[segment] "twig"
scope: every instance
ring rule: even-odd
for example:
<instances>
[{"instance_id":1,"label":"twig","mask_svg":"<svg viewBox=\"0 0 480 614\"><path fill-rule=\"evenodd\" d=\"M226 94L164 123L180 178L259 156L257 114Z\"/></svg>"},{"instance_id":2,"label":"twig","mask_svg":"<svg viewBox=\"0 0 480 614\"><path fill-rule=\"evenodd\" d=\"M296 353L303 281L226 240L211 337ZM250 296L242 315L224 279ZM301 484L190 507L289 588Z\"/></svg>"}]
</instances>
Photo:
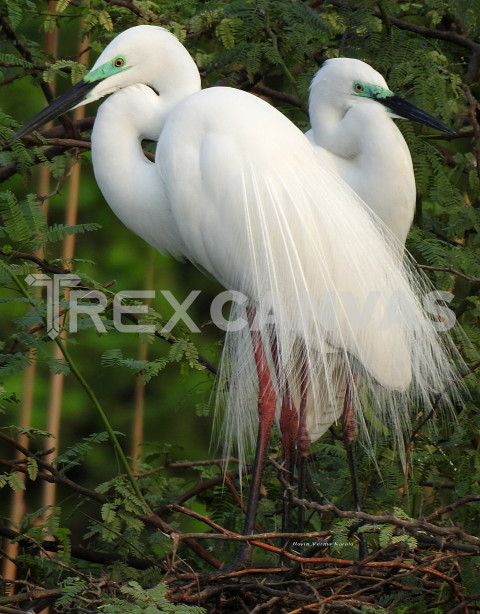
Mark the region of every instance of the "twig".
<instances>
[{"instance_id":1,"label":"twig","mask_svg":"<svg viewBox=\"0 0 480 614\"><path fill-rule=\"evenodd\" d=\"M11 608L7 606L0 606L0 612L3 614L24 614L24 610L17 608Z\"/></svg>"},{"instance_id":2,"label":"twig","mask_svg":"<svg viewBox=\"0 0 480 614\"><path fill-rule=\"evenodd\" d=\"M21 252L14 252L9 258L16 259L27 260L32 262L36 264L39 268L48 273L57 274L65 274L71 272L67 269L61 268L51 264L47 261L34 254L25 253Z\"/></svg>"},{"instance_id":3,"label":"twig","mask_svg":"<svg viewBox=\"0 0 480 614\"><path fill-rule=\"evenodd\" d=\"M87 150L91 149L91 141L88 139L59 138L58 138L49 137L48 140L48 145L57 146L68 149L73 147L78 148L87 149ZM27 135L21 138L24 141L36 145L45 145L42 141L33 135Z\"/></svg>"},{"instance_id":4,"label":"twig","mask_svg":"<svg viewBox=\"0 0 480 614\"><path fill-rule=\"evenodd\" d=\"M238 459L232 458L228 459L216 459L200 461L185 462L169 463L142 473L136 474L135 473L135 477L140 478L151 475L155 473L169 469L190 468L200 466L207 466L218 465L222 466L229 463L239 463ZM234 471L230 473L235 476L238 471Z\"/></svg>"},{"instance_id":5,"label":"twig","mask_svg":"<svg viewBox=\"0 0 480 614\"><path fill-rule=\"evenodd\" d=\"M476 277L472 277L460 272L456 270L451 267L439 267L427 265L419 264L417 262L416 267L420 269L432 271L443 272L451 274L457 276L466 280L473 283L477 283L480 282L480 278Z\"/></svg>"},{"instance_id":6,"label":"twig","mask_svg":"<svg viewBox=\"0 0 480 614\"><path fill-rule=\"evenodd\" d=\"M322 512L332 512L337 516L341 518L347 518L363 520L373 524L393 524L405 528L413 528L430 531L430 532L445 536L456 535L460 538L477 546L480 548L480 538L466 533L456 526L446 527L440 527L432 524L424 520L405 519L396 517L390 514L380 515L372 515L364 512L356 511L344 511L340 509L333 503L322 505L302 499L294 497L292 499L295 504L304 506L310 509Z\"/></svg>"},{"instance_id":7,"label":"twig","mask_svg":"<svg viewBox=\"0 0 480 614\"><path fill-rule=\"evenodd\" d=\"M468 106L470 119L472 124L475 138L474 140L475 144L474 148L476 161L476 166L477 174L480 178L480 127L477 118L478 105L472 94L471 90L468 85L462 84L461 86L465 94Z\"/></svg>"},{"instance_id":8,"label":"twig","mask_svg":"<svg viewBox=\"0 0 480 614\"><path fill-rule=\"evenodd\" d=\"M108 502L108 498L101 494L86 488L76 483L60 474L47 473L39 471L36 478L42 480L52 483L60 484L72 489L80 495L88 497L101 503L105 503ZM0 464L21 473L28 474L27 469L18 465L17 463L4 459L0 459Z\"/></svg>"},{"instance_id":9,"label":"twig","mask_svg":"<svg viewBox=\"0 0 480 614\"><path fill-rule=\"evenodd\" d=\"M445 235L437 230L433 228L429 228L428 231L438 237L442 240L456 247L460 247L464 249L465 245L459 241L450 238Z\"/></svg>"},{"instance_id":10,"label":"twig","mask_svg":"<svg viewBox=\"0 0 480 614\"><path fill-rule=\"evenodd\" d=\"M40 589L36 590L31 590L27 593L22 593L14 595L7 597L0 597L0 604L19 603L27 601L45 598L56 597L62 595L64 589Z\"/></svg>"},{"instance_id":11,"label":"twig","mask_svg":"<svg viewBox=\"0 0 480 614\"><path fill-rule=\"evenodd\" d=\"M252 86L249 91L272 99L291 104L293 106L300 108L304 110L304 104L300 98L291 94L279 91L259 83Z\"/></svg>"},{"instance_id":12,"label":"twig","mask_svg":"<svg viewBox=\"0 0 480 614\"><path fill-rule=\"evenodd\" d=\"M145 523L155 527L159 529L173 540L181 538L182 534L178 529L170 525L157 516L139 516L140 520ZM222 563L213 555L207 550L200 545L193 539L187 536L186 538L182 540L191 550L216 569L222 568Z\"/></svg>"},{"instance_id":13,"label":"twig","mask_svg":"<svg viewBox=\"0 0 480 614\"><path fill-rule=\"evenodd\" d=\"M453 608L449 610L447 614L459 614L462 612L467 612L466 606L473 601L480 599L480 591L468 596Z\"/></svg>"},{"instance_id":14,"label":"twig","mask_svg":"<svg viewBox=\"0 0 480 614\"><path fill-rule=\"evenodd\" d=\"M476 43L467 37L452 31L448 31L431 28L411 23L393 16L388 16L389 22L400 29L412 32L424 37L433 38L450 42L467 49L474 53L480 51L480 44Z\"/></svg>"},{"instance_id":15,"label":"twig","mask_svg":"<svg viewBox=\"0 0 480 614\"><path fill-rule=\"evenodd\" d=\"M111 441L131 485L135 493L147 510L150 509L142 494L138 485L138 481L134 478L131 467L126 457L124 452L106 414L103 409L94 392L78 369L65 345L59 336L56 336L55 341L69 366L71 370L86 393L88 397L97 411L109 435Z\"/></svg>"},{"instance_id":16,"label":"twig","mask_svg":"<svg viewBox=\"0 0 480 614\"><path fill-rule=\"evenodd\" d=\"M203 480L199 482L189 490L185 492L177 498L177 503L180 504L198 495L198 494L207 490L214 486L221 484L225 481L224 475L220 475L218 476L207 480ZM165 512L170 511L171 505L167 505L162 508L156 511L156 515L162 516ZM233 472L233 477L237 477L239 475L239 471L235 471L237 472Z\"/></svg>"},{"instance_id":17,"label":"twig","mask_svg":"<svg viewBox=\"0 0 480 614\"><path fill-rule=\"evenodd\" d=\"M452 511L457 508L468 503L475 502L480 502L480 495L475 495L467 495L456 501L437 510L424 518L424 520L428 522L448 512Z\"/></svg>"},{"instance_id":18,"label":"twig","mask_svg":"<svg viewBox=\"0 0 480 614\"><path fill-rule=\"evenodd\" d=\"M185 511L192 512L188 514L193 517L206 522L213 528L222 531L219 533L181 533L181 539L187 538L200 539L210 539L220 541L233 541L270 540L277 539L281 540L286 539L316 539L321 538L323 543L327 543L325 540L333 534L333 531L328 530L319 532L310 532L312 533L282 532L258 533L247 536L235 533L217 525L205 517L190 510ZM178 510L184 512L185 510Z\"/></svg>"}]
</instances>

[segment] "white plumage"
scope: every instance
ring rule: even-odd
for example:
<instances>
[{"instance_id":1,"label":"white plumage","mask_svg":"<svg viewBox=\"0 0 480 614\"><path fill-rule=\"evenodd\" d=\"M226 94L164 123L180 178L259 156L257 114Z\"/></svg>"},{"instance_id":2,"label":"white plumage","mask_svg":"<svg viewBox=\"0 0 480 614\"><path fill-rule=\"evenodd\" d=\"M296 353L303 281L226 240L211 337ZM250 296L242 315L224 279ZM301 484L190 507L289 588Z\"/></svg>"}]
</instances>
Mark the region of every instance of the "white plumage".
<instances>
[{"instance_id":1,"label":"white plumage","mask_svg":"<svg viewBox=\"0 0 480 614\"><path fill-rule=\"evenodd\" d=\"M421 306L422 284L414 272L400 263L399 253L411 220L410 195L405 207L391 212L386 199L391 186L370 167L370 176L357 169L356 158L343 159L341 149L350 146L336 122L343 112L324 114L330 100L322 97L317 118L312 114L313 140L324 148L323 160L302 133L277 110L253 95L229 88L213 88L201 91L198 70L184 47L166 30L152 26L138 26L122 33L110 43L71 99L66 95L49 114L48 109L23 128L21 135L76 102L83 104L111 94L99 108L92 136L92 155L97 182L108 204L125 225L160 251L192 261L220 281L226 288L243 293L249 301L233 308L233 317L245 317L245 307L256 308L257 320L278 398L287 385L298 403L302 367L308 375L308 426L312 437L318 437L335 418L343 396L345 378L355 372L362 376L364 389L377 401L378 414L402 436L408 401L419 396L425 404L455 378L446 349ZM241 450L254 431L258 389L251 337L247 329L227 333L222 365L230 380L227 404L226 442L238 436ZM368 128L377 131L376 103L357 105L348 112L361 115L362 125L347 122L348 130L361 129L367 132L363 161L368 167ZM411 190L409 155L388 116L381 121L391 129L384 147L401 156L405 175L399 178ZM400 241L366 209L358 195L375 208L367 197L375 179L378 208L387 205L388 213L378 212ZM158 141L154 164L144 157L140 142L146 138ZM278 343L278 376L273 372L272 338ZM344 78L341 65L330 62L333 81ZM312 88L312 101L317 88L325 92L321 70ZM332 89L330 98L334 103L343 90Z\"/></svg>"}]
</instances>

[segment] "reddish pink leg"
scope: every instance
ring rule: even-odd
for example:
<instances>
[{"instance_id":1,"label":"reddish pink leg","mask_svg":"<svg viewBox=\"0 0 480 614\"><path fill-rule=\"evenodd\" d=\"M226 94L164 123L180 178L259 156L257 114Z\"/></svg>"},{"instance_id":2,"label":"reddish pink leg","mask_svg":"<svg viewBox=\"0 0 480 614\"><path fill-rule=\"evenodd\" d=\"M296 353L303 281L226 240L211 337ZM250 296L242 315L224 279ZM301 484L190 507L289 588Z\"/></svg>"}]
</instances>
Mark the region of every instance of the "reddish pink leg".
<instances>
[{"instance_id":1,"label":"reddish pink leg","mask_svg":"<svg viewBox=\"0 0 480 614\"><path fill-rule=\"evenodd\" d=\"M298 425L298 414L292 399L288 382L287 381L282 384L282 392L281 409L279 423L282 439L282 443L284 454L284 468L286 481L290 484L293 474L296 456L296 449ZM290 489L286 488L283 499L282 512L282 532L289 532L291 528L291 494ZM271 342L272 358L278 383L282 381L280 360L277 343L277 339L274 331L272 337Z\"/></svg>"},{"instance_id":2,"label":"reddish pink leg","mask_svg":"<svg viewBox=\"0 0 480 614\"><path fill-rule=\"evenodd\" d=\"M284 451L284 466L287 473L287 478L289 481L292 474L295 463L295 455L298 426L298 414L291 397L288 385L286 385L282 398L281 410L279 422L280 429L282 436L282 443Z\"/></svg>"},{"instance_id":3,"label":"reddish pink leg","mask_svg":"<svg viewBox=\"0 0 480 614\"><path fill-rule=\"evenodd\" d=\"M259 428L249 496L243 530L243 535L251 535L254 529L256 512L258 504L262 472L269 438L275 414L276 402L276 397L268 366L267 359L263 345L260 332L253 329L253 325L255 317L255 308L248 308L247 314L253 345L259 383L258 411L259 415ZM251 545L243 541L238 551L234 566L242 566L248 563L251 557Z\"/></svg>"},{"instance_id":4,"label":"reddish pink leg","mask_svg":"<svg viewBox=\"0 0 480 614\"><path fill-rule=\"evenodd\" d=\"M298 428L298 414L292 399L288 382L285 382L283 386L280 417L279 424L282 437L282 442L284 453L284 466L287 473L287 478L289 481L292 474L295 463L296 441ZM276 337L274 333L271 342L272 356L277 379L278 383L282 380L280 370L281 369Z\"/></svg>"},{"instance_id":5,"label":"reddish pink leg","mask_svg":"<svg viewBox=\"0 0 480 614\"><path fill-rule=\"evenodd\" d=\"M293 474L295 464L296 450L296 442L298 427L298 414L292 400L288 384L285 384L285 389L282 396L281 410L279 424L282 437L282 442L284 454L284 467L286 480L290 485ZM286 533L291 530L291 492L287 487L284 493L282 512L282 532Z\"/></svg>"}]
</instances>

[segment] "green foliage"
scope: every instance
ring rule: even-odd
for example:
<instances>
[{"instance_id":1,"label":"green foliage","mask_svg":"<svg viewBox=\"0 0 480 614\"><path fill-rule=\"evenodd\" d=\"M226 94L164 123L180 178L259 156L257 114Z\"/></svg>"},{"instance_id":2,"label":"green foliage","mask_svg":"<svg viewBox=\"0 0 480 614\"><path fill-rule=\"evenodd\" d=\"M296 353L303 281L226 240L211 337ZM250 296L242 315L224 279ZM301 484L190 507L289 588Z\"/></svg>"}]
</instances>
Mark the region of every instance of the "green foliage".
<instances>
[{"instance_id":1,"label":"green foliage","mask_svg":"<svg viewBox=\"0 0 480 614\"><path fill-rule=\"evenodd\" d=\"M190 606L182 604L175 605L168 601L163 594L167 592L167 587L163 584L159 584L155 588L149 589L143 589L136 581L129 581L121 590L124 598L116 597L110 600L98 609L107 614L141 614L145 612L148 614L206 614L206 609L196 606Z\"/></svg>"},{"instance_id":2,"label":"green foliage","mask_svg":"<svg viewBox=\"0 0 480 614\"><path fill-rule=\"evenodd\" d=\"M75 234L97 230L102 227L96 223L88 223L86 224L67 225L65 224L56 224L48 229L44 236L47 242L62 241L66 237Z\"/></svg>"},{"instance_id":3,"label":"green foliage","mask_svg":"<svg viewBox=\"0 0 480 614\"><path fill-rule=\"evenodd\" d=\"M50 65L43 73L42 77L47 82L53 82L57 76L64 77L66 72L70 73L71 82L75 83L81 79L85 75L86 71L85 66L76 62L69 60L60 60Z\"/></svg>"},{"instance_id":4,"label":"green foliage","mask_svg":"<svg viewBox=\"0 0 480 614\"><path fill-rule=\"evenodd\" d=\"M20 490L25 489L25 485L21 480L17 472L10 472L0 476L0 488L3 488L5 486L9 486L14 492L18 492Z\"/></svg>"},{"instance_id":5,"label":"green foliage","mask_svg":"<svg viewBox=\"0 0 480 614\"><path fill-rule=\"evenodd\" d=\"M61 455L57 456L55 460L57 465L61 466L61 471L65 473L69 471L73 467L82 463L89 452L91 452L95 444L99 444L109 440L108 432L105 431L100 433L94 433L89 436L84 438L79 442L64 451Z\"/></svg>"},{"instance_id":6,"label":"green foliage","mask_svg":"<svg viewBox=\"0 0 480 614\"><path fill-rule=\"evenodd\" d=\"M78 578L68 578L62 582L62 596L55 601L55 606L58 608L64 608L70 605L74 602L76 596L82 593L85 588L85 581L81 580Z\"/></svg>"},{"instance_id":7,"label":"green foliage","mask_svg":"<svg viewBox=\"0 0 480 614\"><path fill-rule=\"evenodd\" d=\"M0 193L0 212L3 222L3 229L12 242L27 246L31 248L38 248L37 238L45 229L45 217L42 210L38 204L35 195L29 194L26 199L19 202L14 194L9 191ZM32 241L36 242L33 245L28 243Z\"/></svg>"}]
</instances>

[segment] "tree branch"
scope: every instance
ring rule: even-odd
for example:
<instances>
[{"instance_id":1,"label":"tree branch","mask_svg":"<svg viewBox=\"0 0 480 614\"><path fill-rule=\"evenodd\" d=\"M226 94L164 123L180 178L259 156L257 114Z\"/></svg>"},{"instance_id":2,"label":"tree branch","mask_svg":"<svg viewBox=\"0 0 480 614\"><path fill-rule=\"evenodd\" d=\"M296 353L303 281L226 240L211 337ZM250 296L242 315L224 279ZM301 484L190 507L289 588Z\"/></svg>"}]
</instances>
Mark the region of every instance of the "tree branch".
<instances>
[{"instance_id":1,"label":"tree branch","mask_svg":"<svg viewBox=\"0 0 480 614\"><path fill-rule=\"evenodd\" d=\"M462 84L461 86L465 94L468 106L470 120L472 124L475 138L474 141L475 145L474 149L475 153L477 174L480 178L480 127L477 118L478 105L472 94L471 90L466 84Z\"/></svg>"},{"instance_id":2,"label":"tree branch","mask_svg":"<svg viewBox=\"0 0 480 614\"><path fill-rule=\"evenodd\" d=\"M334 503L330 503L323 505L294 497L292 499L295 504L304 506L309 509L313 509L320 512L332 512L337 516L341 518L361 519L373 524L393 524L404 528L426 530L435 534L447 536L456 535L461 539L477 546L480 554L480 538L466 533L456 526L444 527L440 527L432 524L424 520L405 519L396 517L390 514L380 515L373 515L358 511L346 511L340 510ZM480 501L480 495L473 495L475 501Z\"/></svg>"},{"instance_id":3,"label":"tree branch","mask_svg":"<svg viewBox=\"0 0 480 614\"><path fill-rule=\"evenodd\" d=\"M417 264L416 263L416 267L420 269L432 271L443 272L452 274L468 281L474 283L480 282L480 278L474 277L469 276L456 270L451 267L438 267L427 265Z\"/></svg>"}]
</instances>

